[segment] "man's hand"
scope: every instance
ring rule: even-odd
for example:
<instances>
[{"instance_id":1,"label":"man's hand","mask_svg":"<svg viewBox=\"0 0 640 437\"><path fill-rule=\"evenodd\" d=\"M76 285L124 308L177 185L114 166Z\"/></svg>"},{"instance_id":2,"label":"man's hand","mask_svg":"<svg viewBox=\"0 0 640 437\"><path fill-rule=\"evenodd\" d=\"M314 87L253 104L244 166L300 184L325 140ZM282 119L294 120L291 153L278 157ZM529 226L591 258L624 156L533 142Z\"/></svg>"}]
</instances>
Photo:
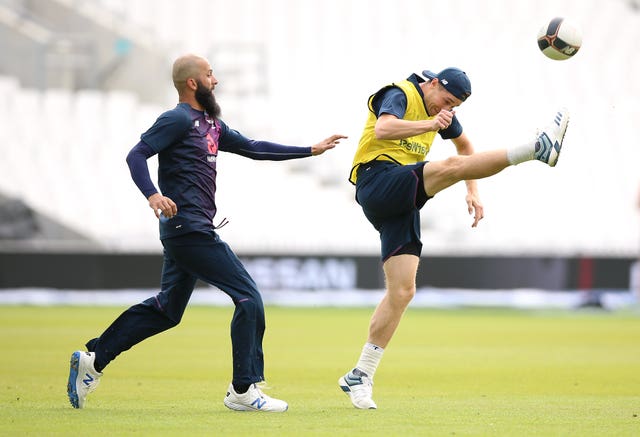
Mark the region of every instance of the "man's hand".
<instances>
[{"instance_id":1,"label":"man's hand","mask_svg":"<svg viewBox=\"0 0 640 437\"><path fill-rule=\"evenodd\" d=\"M164 196L159 193L155 193L148 198L150 208L153 210L157 218L160 218L160 213L167 218L171 218L177 214L177 207L175 203L169 198Z\"/></svg>"},{"instance_id":2,"label":"man's hand","mask_svg":"<svg viewBox=\"0 0 640 437\"><path fill-rule=\"evenodd\" d=\"M311 147L311 154L314 156L319 155L323 153L327 150L334 148L338 144L340 139L346 139L347 136L337 134L331 136L320 142L312 146Z\"/></svg>"},{"instance_id":3,"label":"man's hand","mask_svg":"<svg viewBox=\"0 0 640 437\"><path fill-rule=\"evenodd\" d=\"M476 227L481 219L484 218L484 209L477 195L473 194L467 194L466 199L467 204L468 208L468 212L471 216L475 211L474 217L474 221L471 227Z\"/></svg>"},{"instance_id":4,"label":"man's hand","mask_svg":"<svg viewBox=\"0 0 640 437\"><path fill-rule=\"evenodd\" d=\"M441 130L445 129L450 126L451 122L452 122L455 111L449 111L443 108L435 117L432 121L437 129L437 130Z\"/></svg>"}]
</instances>

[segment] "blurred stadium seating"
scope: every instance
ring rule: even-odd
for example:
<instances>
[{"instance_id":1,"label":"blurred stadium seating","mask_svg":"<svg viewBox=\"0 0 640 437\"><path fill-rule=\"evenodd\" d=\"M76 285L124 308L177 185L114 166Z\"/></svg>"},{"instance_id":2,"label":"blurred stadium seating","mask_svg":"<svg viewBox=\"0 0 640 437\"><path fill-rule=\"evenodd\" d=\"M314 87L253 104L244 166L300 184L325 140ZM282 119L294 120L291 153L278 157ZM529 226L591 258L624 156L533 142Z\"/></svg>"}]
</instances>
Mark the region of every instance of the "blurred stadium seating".
<instances>
[{"instance_id":1,"label":"blurred stadium seating","mask_svg":"<svg viewBox=\"0 0 640 437\"><path fill-rule=\"evenodd\" d=\"M346 178L366 113L366 97L385 84L426 68L437 70L454 64L468 71L475 93L457 113L478 150L515 145L533 138L536 127L546 124L560 104L569 106L573 118L560 164L554 170L529 162L479 184L487 216L479 228L471 231L461 184L437 196L423 211L425 254L587 254L632 256L637 253L640 226L635 201L640 180L638 134L640 106L640 14L625 1L559 0L477 2L473 0L434 1L404 0L390 4L381 0L329 0L321 2L236 0L190 1L191 7L171 1L51 1L44 12L33 2L15 0L0 2L0 25L9 57L0 61L0 194L17 199L102 246L119 251L158 251L156 219L131 181L123 158L162 111L176 104L168 66L177 52L194 51L208 55L220 84L217 91L226 123L250 137L292 144L310 144L338 131L351 137L334 151L313 159L265 164L226 154L219 158L218 202L219 218L228 217L231 223L219 232L239 252L377 254L378 238L353 199L353 189ZM90 59L102 73L100 81L87 74L86 64L74 69L76 82L38 81L38 73L18 74L19 66L49 65L19 59L19 46L44 58L52 46L36 41L24 42L24 23L36 23L55 38L65 18L56 18L55 9L74 10L73 28L64 33L95 38L99 55ZM570 16L584 28L584 47L572 61L551 62L538 53L534 38L541 23L556 15ZM452 146L439 140L432 149L432 160L455 153ZM124 37L138 56L123 55L116 64L112 61ZM154 178L156 165L153 158L149 165Z\"/></svg>"}]
</instances>

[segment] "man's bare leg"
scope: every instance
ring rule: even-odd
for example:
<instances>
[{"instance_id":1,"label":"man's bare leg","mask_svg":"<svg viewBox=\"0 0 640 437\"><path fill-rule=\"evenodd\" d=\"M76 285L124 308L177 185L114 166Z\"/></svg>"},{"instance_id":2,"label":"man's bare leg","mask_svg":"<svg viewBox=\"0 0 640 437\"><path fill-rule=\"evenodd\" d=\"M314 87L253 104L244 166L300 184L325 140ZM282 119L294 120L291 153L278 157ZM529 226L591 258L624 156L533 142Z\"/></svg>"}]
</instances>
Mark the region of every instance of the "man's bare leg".
<instances>
[{"instance_id":1,"label":"man's bare leg","mask_svg":"<svg viewBox=\"0 0 640 437\"><path fill-rule=\"evenodd\" d=\"M485 178L496 174L511 165L507 157L507 149L478 152L471 155L456 155L441 161L431 161L426 163L423 168L424 182L425 191L429 196L433 196L439 192L460 181Z\"/></svg>"},{"instance_id":2,"label":"man's bare leg","mask_svg":"<svg viewBox=\"0 0 640 437\"><path fill-rule=\"evenodd\" d=\"M390 257L383 265L386 282L386 291L383 298L375 310L370 322L368 342L382 348L387 346L396 330L406 309L416 292L416 285L415 281L419 262L419 256L404 254Z\"/></svg>"},{"instance_id":3,"label":"man's bare leg","mask_svg":"<svg viewBox=\"0 0 640 437\"><path fill-rule=\"evenodd\" d=\"M416 255L402 254L388 259L383 265L386 281L386 290L385 295L375 310L370 322L368 341L364 346L355 368L339 379L338 383L344 392L348 394L354 406L361 409L373 409L378 408L372 398L373 378L382 356L384 349L392 338L409 303L415 294L416 288L415 281L419 259Z\"/></svg>"}]
</instances>

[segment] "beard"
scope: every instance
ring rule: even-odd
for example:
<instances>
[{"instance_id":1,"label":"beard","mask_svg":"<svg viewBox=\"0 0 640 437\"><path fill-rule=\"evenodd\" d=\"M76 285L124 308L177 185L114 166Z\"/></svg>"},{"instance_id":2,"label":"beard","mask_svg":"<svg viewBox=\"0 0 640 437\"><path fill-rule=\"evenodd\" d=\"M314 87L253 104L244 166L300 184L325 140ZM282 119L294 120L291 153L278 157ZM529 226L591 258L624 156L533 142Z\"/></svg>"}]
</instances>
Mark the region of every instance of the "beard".
<instances>
[{"instance_id":1,"label":"beard","mask_svg":"<svg viewBox=\"0 0 640 437\"><path fill-rule=\"evenodd\" d=\"M219 118L221 112L221 108L217 102L212 90L208 89L205 85L198 80L197 83L197 88L195 92L195 98L198 103L203 106L206 112L211 118L215 119Z\"/></svg>"}]
</instances>

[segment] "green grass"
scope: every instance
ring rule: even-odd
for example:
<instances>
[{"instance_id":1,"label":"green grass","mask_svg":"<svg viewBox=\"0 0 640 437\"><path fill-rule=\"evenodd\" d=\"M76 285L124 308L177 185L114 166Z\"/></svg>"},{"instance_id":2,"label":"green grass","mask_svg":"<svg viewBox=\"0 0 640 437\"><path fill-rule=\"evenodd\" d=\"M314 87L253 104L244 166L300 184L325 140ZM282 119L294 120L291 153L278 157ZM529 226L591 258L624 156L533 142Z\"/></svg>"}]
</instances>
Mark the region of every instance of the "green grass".
<instances>
[{"instance_id":1,"label":"green grass","mask_svg":"<svg viewBox=\"0 0 640 437\"><path fill-rule=\"evenodd\" d=\"M181 326L143 342L122 355L107 368L99 389L90 396L85 410L72 409L65 395L69 355L88 339L98 334L124 309L109 307L24 307L0 306L0 435L85 435L286 436L290 435L373 436L527 436L640 436L640 318L637 313L530 312L506 310L409 310L376 375L375 397L379 410L356 411L337 386L336 379L355 363L362 345L372 309L316 309L268 308L265 347L268 394L287 400L291 409L283 414L236 413L226 409L221 403L231 376L229 326L232 308L189 307Z\"/></svg>"}]
</instances>

